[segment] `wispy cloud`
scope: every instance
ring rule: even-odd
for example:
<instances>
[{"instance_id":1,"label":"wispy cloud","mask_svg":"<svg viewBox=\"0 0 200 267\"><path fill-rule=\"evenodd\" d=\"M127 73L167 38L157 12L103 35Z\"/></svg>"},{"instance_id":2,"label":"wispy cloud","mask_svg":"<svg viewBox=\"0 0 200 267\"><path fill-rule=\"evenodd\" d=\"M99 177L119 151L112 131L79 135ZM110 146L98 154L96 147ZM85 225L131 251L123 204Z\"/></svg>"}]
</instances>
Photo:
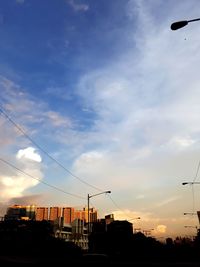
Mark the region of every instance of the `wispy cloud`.
<instances>
[{"instance_id":1,"label":"wispy cloud","mask_svg":"<svg viewBox=\"0 0 200 267\"><path fill-rule=\"evenodd\" d=\"M16 0L16 3L20 4L24 4L25 2L25 0Z\"/></svg>"},{"instance_id":2,"label":"wispy cloud","mask_svg":"<svg viewBox=\"0 0 200 267\"><path fill-rule=\"evenodd\" d=\"M157 202L157 207L161 207L171 203L172 202L173 202L181 198L181 196L173 196L169 198L162 201L158 203Z\"/></svg>"},{"instance_id":3,"label":"wispy cloud","mask_svg":"<svg viewBox=\"0 0 200 267\"><path fill-rule=\"evenodd\" d=\"M52 125L57 127L62 126L67 126L71 127L72 125L70 120L68 119L70 118L66 118L62 116L56 112L51 111L47 111L49 112L46 112L46 116L52 124Z\"/></svg>"},{"instance_id":4,"label":"wispy cloud","mask_svg":"<svg viewBox=\"0 0 200 267\"><path fill-rule=\"evenodd\" d=\"M80 11L84 12L88 11L89 7L89 5L85 4L80 4L75 2L77 1L73 0L67 0L67 2L74 10L75 11Z\"/></svg>"}]
</instances>

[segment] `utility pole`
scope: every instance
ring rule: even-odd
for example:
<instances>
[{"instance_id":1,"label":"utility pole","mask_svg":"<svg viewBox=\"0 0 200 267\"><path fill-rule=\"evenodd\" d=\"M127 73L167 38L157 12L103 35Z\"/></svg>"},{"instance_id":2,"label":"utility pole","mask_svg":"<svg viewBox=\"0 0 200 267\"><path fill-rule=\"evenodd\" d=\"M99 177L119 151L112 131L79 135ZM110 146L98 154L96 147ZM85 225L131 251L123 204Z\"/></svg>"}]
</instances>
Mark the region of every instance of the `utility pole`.
<instances>
[{"instance_id":1,"label":"utility pole","mask_svg":"<svg viewBox=\"0 0 200 267\"><path fill-rule=\"evenodd\" d=\"M107 194L112 192L109 190L107 191L101 192L93 195L89 195L88 193L87 198L88 213L88 236L89 234L91 229L90 228L90 212L89 214L90 206L89 204L90 198L103 194Z\"/></svg>"},{"instance_id":2,"label":"utility pole","mask_svg":"<svg viewBox=\"0 0 200 267\"><path fill-rule=\"evenodd\" d=\"M89 208L89 201L90 197L89 193L87 198L88 208L88 234L89 236L90 228L90 221Z\"/></svg>"}]
</instances>

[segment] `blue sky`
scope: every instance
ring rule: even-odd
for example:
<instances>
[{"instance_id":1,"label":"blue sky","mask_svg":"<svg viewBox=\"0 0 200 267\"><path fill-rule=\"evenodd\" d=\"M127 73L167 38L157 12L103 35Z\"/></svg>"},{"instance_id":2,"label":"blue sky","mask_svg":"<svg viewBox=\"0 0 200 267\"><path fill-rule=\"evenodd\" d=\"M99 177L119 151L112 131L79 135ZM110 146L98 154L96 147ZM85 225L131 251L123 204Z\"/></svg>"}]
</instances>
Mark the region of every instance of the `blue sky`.
<instances>
[{"instance_id":1,"label":"blue sky","mask_svg":"<svg viewBox=\"0 0 200 267\"><path fill-rule=\"evenodd\" d=\"M1 162L0 183L2 208L9 203L27 201L42 205L69 205L79 207L85 206L87 194L94 194L99 191L80 182L75 176L92 185L104 190L111 190L115 206L108 196L93 198L92 203L99 211L100 216L113 212L116 218L123 219L134 218L140 216L141 220L135 222L136 227L155 229L153 235L158 236L183 234L192 235L193 228L184 229L184 225L198 225L197 217L183 216L183 212L189 212L198 209L199 189L195 186L195 200L194 207L190 187L180 185L185 179L194 180L199 159L200 114L199 97L200 28L197 22L177 31L170 31L171 23L178 20L197 18L200 4L197 0L176 2L172 1L112 0L78 0L12 0L0 2L0 108L37 143L57 161L74 174L73 176L59 166L25 136L2 113L0 117L1 130L0 135L1 152L0 157L31 175L66 191L85 197L85 199L77 199L54 190L23 174Z\"/></svg>"}]
</instances>

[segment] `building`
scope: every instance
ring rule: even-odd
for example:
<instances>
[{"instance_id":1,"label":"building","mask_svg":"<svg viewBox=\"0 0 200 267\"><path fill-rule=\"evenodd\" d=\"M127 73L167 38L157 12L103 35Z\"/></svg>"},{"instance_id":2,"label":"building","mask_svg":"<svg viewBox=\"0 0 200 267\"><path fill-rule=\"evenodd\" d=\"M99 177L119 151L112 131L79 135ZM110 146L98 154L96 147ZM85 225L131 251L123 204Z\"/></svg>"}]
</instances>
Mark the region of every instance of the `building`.
<instances>
[{"instance_id":1,"label":"building","mask_svg":"<svg viewBox=\"0 0 200 267\"><path fill-rule=\"evenodd\" d=\"M108 214L110 215L106 215L105 218L105 224L107 225L114 221L114 214Z\"/></svg>"},{"instance_id":2,"label":"building","mask_svg":"<svg viewBox=\"0 0 200 267\"><path fill-rule=\"evenodd\" d=\"M61 218L62 214L61 213L62 210L61 207L50 207L50 211L49 218L50 221L55 221L59 219L57 218Z\"/></svg>"},{"instance_id":3,"label":"building","mask_svg":"<svg viewBox=\"0 0 200 267\"><path fill-rule=\"evenodd\" d=\"M64 220L61 220L60 226L55 229L55 237L60 239L64 239L66 243L67 242L72 242L83 249L84 250L88 250L88 238L87 229L83 220L79 219L75 219L72 223L68 224L63 224Z\"/></svg>"},{"instance_id":4,"label":"building","mask_svg":"<svg viewBox=\"0 0 200 267\"><path fill-rule=\"evenodd\" d=\"M38 221L48 220L48 207L36 207L35 212L35 220Z\"/></svg>"},{"instance_id":5,"label":"building","mask_svg":"<svg viewBox=\"0 0 200 267\"><path fill-rule=\"evenodd\" d=\"M62 214L64 226L66 224L70 224L73 220L74 222L75 216L75 209L71 207L66 207L62 208Z\"/></svg>"},{"instance_id":6,"label":"building","mask_svg":"<svg viewBox=\"0 0 200 267\"><path fill-rule=\"evenodd\" d=\"M27 205L29 206L23 205L13 205L8 207L7 212L5 216L5 220L34 220L35 218L35 206L33 205Z\"/></svg>"},{"instance_id":7,"label":"building","mask_svg":"<svg viewBox=\"0 0 200 267\"><path fill-rule=\"evenodd\" d=\"M89 211L89 217L90 223L98 221L97 220L97 210L93 209L95 208L90 208ZM81 214L81 219L84 220L86 221L84 222L88 222L88 209L84 208L82 209L84 210L80 211L82 215Z\"/></svg>"},{"instance_id":8,"label":"building","mask_svg":"<svg viewBox=\"0 0 200 267\"><path fill-rule=\"evenodd\" d=\"M197 215L199 222L200 225L200 211L197 211Z\"/></svg>"},{"instance_id":9,"label":"building","mask_svg":"<svg viewBox=\"0 0 200 267\"><path fill-rule=\"evenodd\" d=\"M88 250L88 239L87 226L86 228L84 220L79 219L75 219L72 223L72 242L73 242L78 246L82 248L84 250Z\"/></svg>"}]
</instances>

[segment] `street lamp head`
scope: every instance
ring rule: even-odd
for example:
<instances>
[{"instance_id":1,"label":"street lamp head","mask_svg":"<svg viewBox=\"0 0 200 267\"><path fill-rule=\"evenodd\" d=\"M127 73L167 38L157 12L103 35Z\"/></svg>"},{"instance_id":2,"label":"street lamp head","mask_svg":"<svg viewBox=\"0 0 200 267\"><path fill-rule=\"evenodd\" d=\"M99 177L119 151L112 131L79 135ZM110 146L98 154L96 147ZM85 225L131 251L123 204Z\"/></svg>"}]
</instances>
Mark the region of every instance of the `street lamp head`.
<instances>
[{"instance_id":1,"label":"street lamp head","mask_svg":"<svg viewBox=\"0 0 200 267\"><path fill-rule=\"evenodd\" d=\"M184 185L188 184L188 182L183 182L182 185Z\"/></svg>"},{"instance_id":2,"label":"street lamp head","mask_svg":"<svg viewBox=\"0 0 200 267\"><path fill-rule=\"evenodd\" d=\"M180 21L172 23L171 26L171 30L176 30L181 28L187 25L188 23L188 21L184 20L185 21Z\"/></svg>"},{"instance_id":3,"label":"street lamp head","mask_svg":"<svg viewBox=\"0 0 200 267\"><path fill-rule=\"evenodd\" d=\"M104 192L106 193L111 193L110 189L109 191Z\"/></svg>"},{"instance_id":4,"label":"street lamp head","mask_svg":"<svg viewBox=\"0 0 200 267\"><path fill-rule=\"evenodd\" d=\"M141 219L141 217L138 217L130 219L127 221L137 220Z\"/></svg>"},{"instance_id":5,"label":"street lamp head","mask_svg":"<svg viewBox=\"0 0 200 267\"><path fill-rule=\"evenodd\" d=\"M183 215L196 215L196 213L192 212L187 212L183 213Z\"/></svg>"}]
</instances>

